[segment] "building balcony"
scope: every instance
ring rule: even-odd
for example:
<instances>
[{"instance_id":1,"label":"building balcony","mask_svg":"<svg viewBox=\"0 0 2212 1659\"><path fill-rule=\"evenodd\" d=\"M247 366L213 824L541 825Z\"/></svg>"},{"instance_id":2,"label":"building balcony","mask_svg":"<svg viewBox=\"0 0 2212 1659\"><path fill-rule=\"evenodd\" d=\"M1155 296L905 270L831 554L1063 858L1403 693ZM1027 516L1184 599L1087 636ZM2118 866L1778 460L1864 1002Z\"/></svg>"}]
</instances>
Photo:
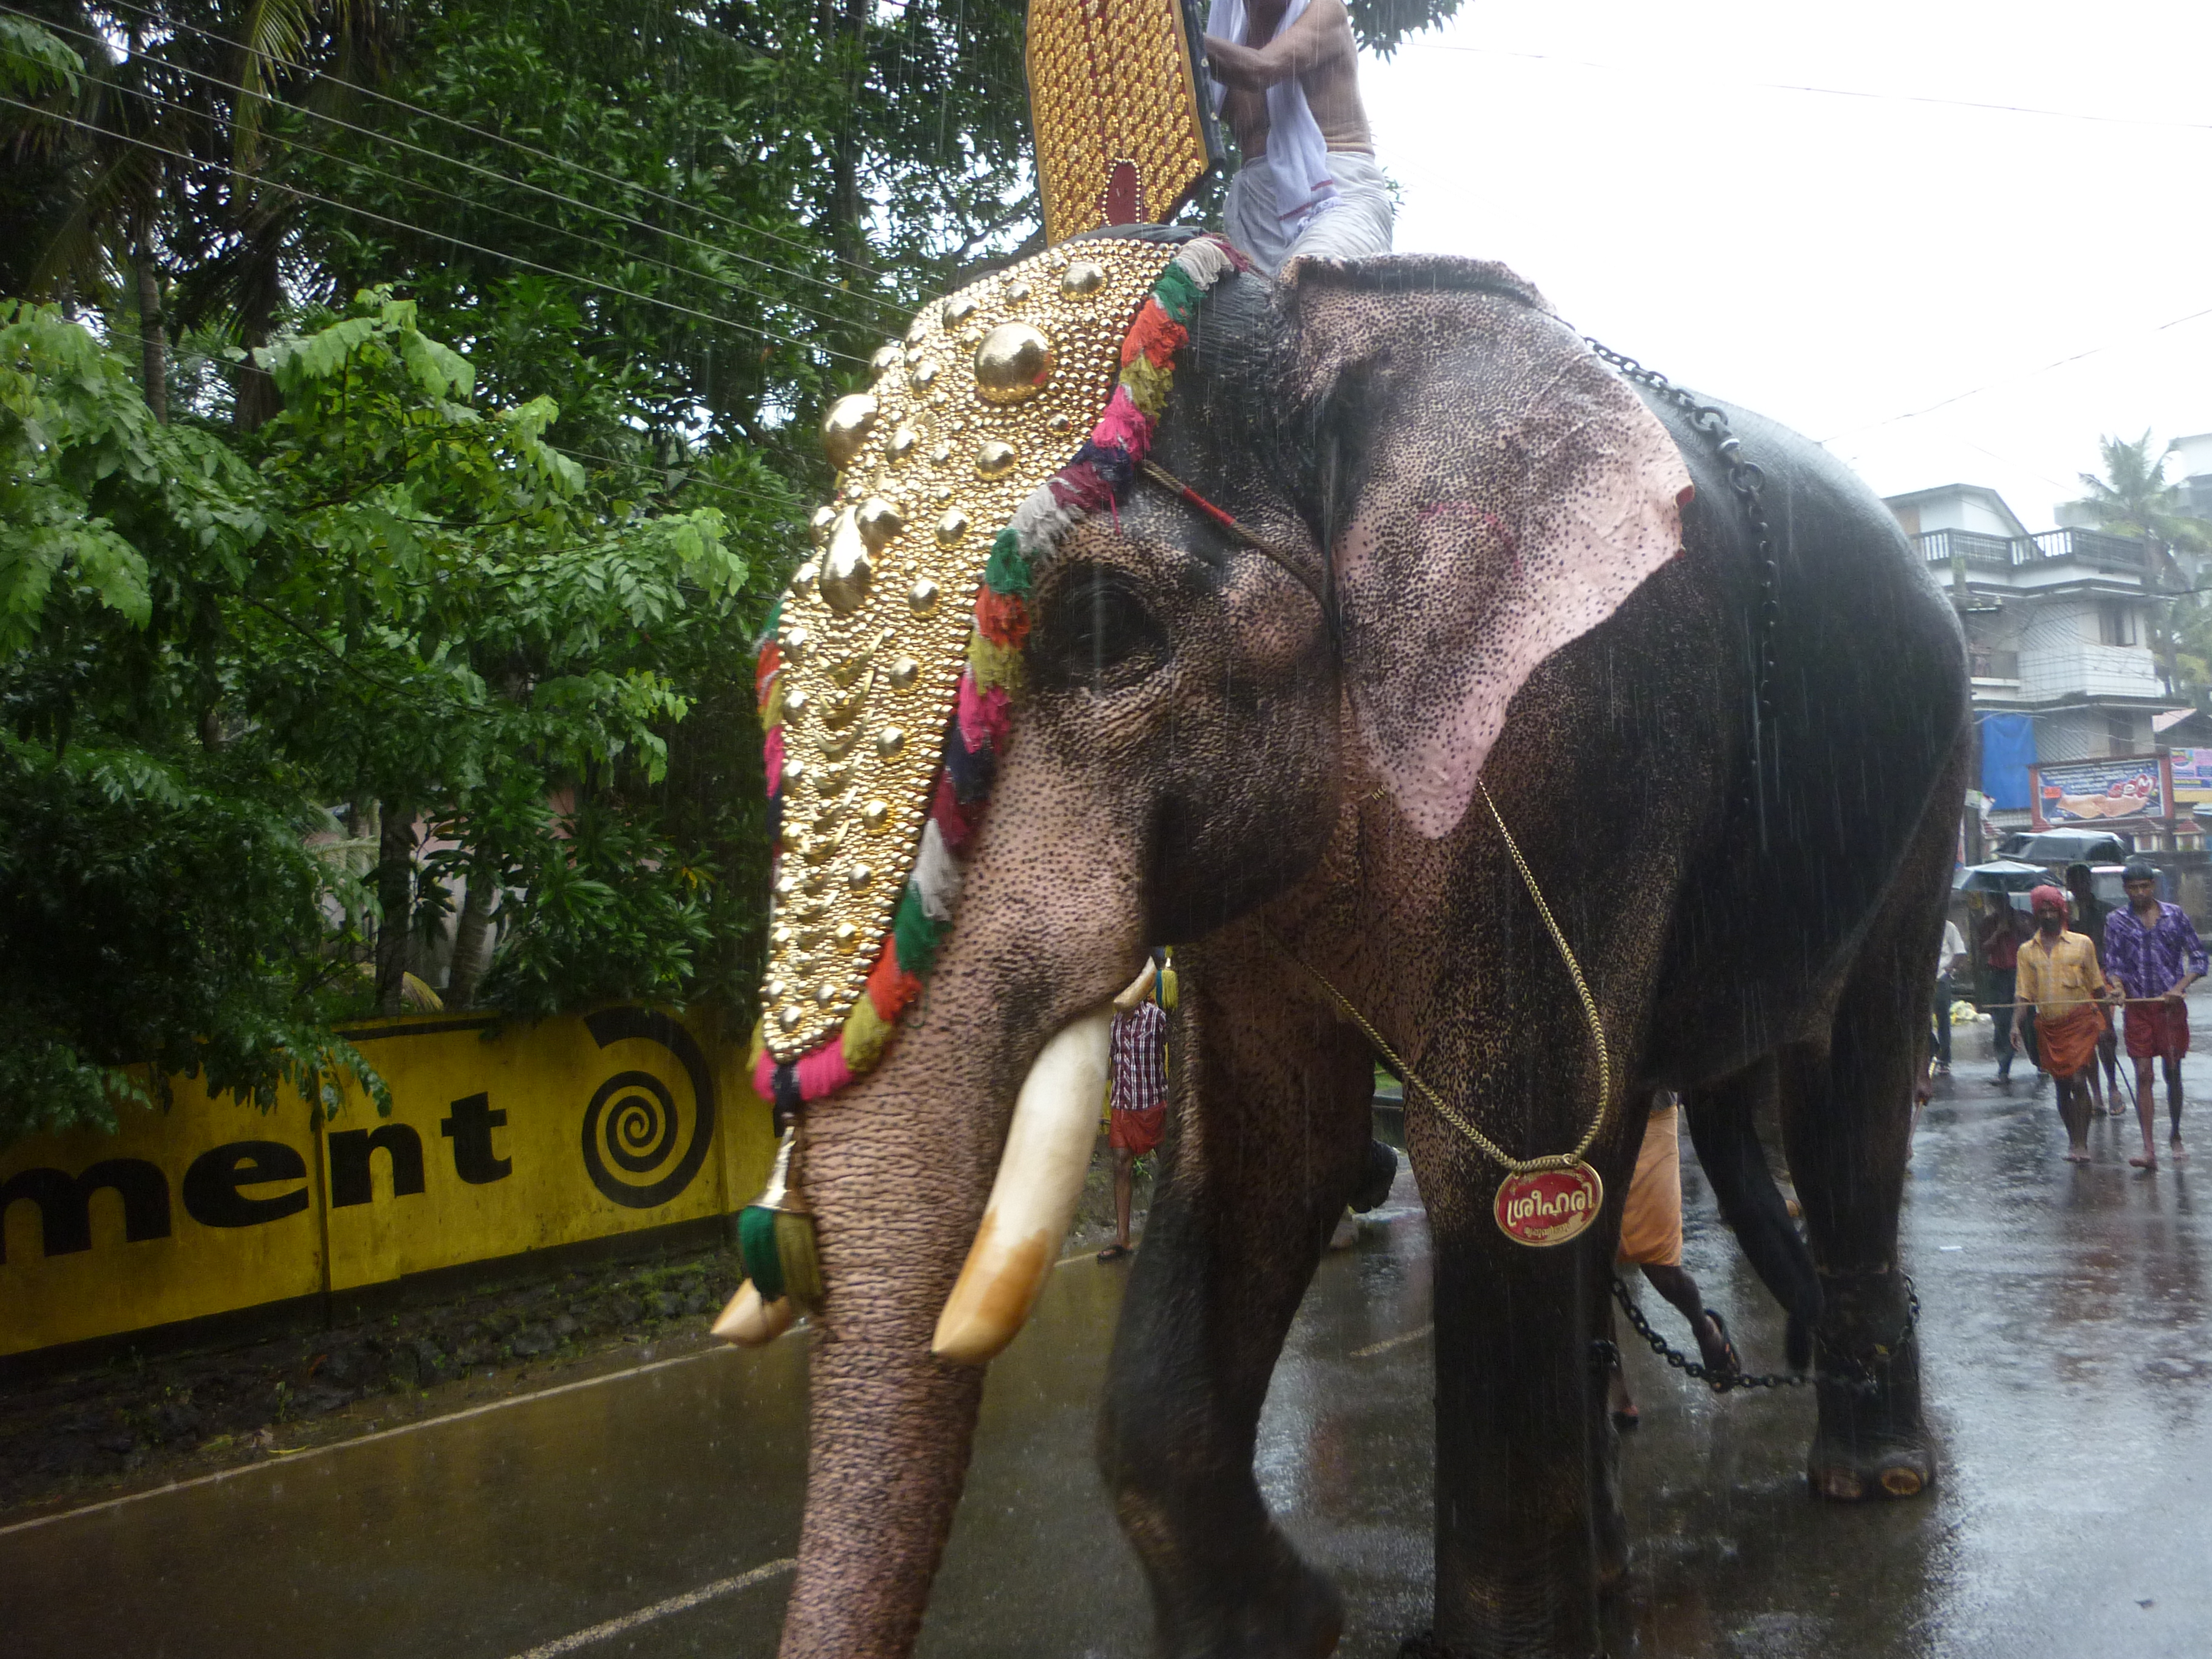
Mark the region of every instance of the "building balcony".
<instances>
[{"instance_id":1,"label":"building balcony","mask_svg":"<svg viewBox=\"0 0 2212 1659\"><path fill-rule=\"evenodd\" d=\"M1954 529L1938 529L1912 537L1927 564L1948 568L1956 560L1970 571L2011 572L2063 561L2139 577L2145 568L2146 549L2142 541L2087 529L2063 527L2030 536L2010 538Z\"/></svg>"},{"instance_id":2,"label":"building balcony","mask_svg":"<svg viewBox=\"0 0 2212 1659\"><path fill-rule=\"evenodd\" d=\"M2027 700L2045 701L2065 697L2154 699L2166 695L2152 653L2140 647L2116 647L2077 643L2020 653L2017 663L2021 696Z\"/></svg>"}]
</instances>

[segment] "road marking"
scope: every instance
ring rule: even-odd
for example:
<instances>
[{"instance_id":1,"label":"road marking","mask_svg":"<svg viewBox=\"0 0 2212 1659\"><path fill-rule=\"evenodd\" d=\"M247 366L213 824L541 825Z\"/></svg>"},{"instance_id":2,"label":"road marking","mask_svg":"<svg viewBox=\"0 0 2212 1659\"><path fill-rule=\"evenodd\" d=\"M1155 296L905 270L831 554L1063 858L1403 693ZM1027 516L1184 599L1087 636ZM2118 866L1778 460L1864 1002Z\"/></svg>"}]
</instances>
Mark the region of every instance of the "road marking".
<instances>
[{"instance_id":1,"label":"road marking","mask_svg":"<svg viewBox=\"0 0 2212 1659\"><path fill-rule=\"evenodd\" d=\"M245 1464L50 1515L0 1526L0 1537L117 1508L172 1493L217 1483L270 1468L293 1468L315 1457L562 1395L736 1352L726 1345L719 1343L696 1352L578 1380L325 1444L272 1453L271 1461Z\"/></svg>"},{"instance_id":2,"label":"road marking","mask_svg":"<svg viewBox=\"0 0 2212 1659\"><path fill-rule=\"evenodd\" d=\"M1356 1358L1371 1357L1431 1335L1434 1330L1433 1322L1412 1331L1352 1351L1350 1357Z\"/></svg>"},{"instance_id":3,"label":"road marking","mask_svg":"<svg viewBox=\"0 0 2212 1659\"><path fill-rule=\"evenodd\" d=\"M514 1659L551 1659L641 1626L767 1581L794 1569L797 1564L794 1557L770 1561L744 1574L716 1582L528 1650Z\"/></svg>"}]
</instances>

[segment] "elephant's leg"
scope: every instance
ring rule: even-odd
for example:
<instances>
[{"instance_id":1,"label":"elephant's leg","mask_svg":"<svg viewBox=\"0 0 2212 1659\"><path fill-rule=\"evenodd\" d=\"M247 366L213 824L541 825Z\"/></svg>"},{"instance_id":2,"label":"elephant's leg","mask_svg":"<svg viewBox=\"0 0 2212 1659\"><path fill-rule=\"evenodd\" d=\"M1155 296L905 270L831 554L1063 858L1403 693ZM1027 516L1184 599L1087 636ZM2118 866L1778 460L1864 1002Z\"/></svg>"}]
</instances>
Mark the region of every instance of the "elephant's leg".
<instances>
[{"instance_id":1,"label":"elephant's leg","mask_svg":"<svg viewBox=\"0 0 2212 1659\"><path fill-rule=\"evenodd\" d=\"M1914 1496L1933 1484L1936 1460L1922 1409L1918 1339L1913 1329L1910 1286L1898 1260L1898 1222L1912 1124L1912 1091L1929 1035L1923 988L1929 976L1955 826L1947 816L1934 814L1922 825L1838 997L1828 1043L1794 1043L1781 1054L1783 1133L1820 1280L1821 1308L1814 1335L1820 1422L1808 1465L1814 1492L1833 1499ZM1936 801L1957 800L1956 789L1936 789Z\"/></svg>"},{"instance_id":2,"label":"elephant's leg","mask_svg":"<svg viewBox=\"0 0 2212 1659\"><path fill-rule=\"evenodd\" d=\"M1316 1009L1279 963L1218 947L1186 951L1173 1105L1160 1179L1117 1330L1100 1430L1099 1461L1122 1526L1143 1563L1153 1595L1159 1651L1169 1656L1319 1656L1333 1650L1342 1623L1334 1589L1297 1556L1268 1516L1253 1472L1257 1421L1281 1345L1332 1227L1364 1169L1373 1072L1364 1042Z\"/></svg>"},{"instance_id":3,"label":"elephant's leg","mask_svg":"<svg viewBox=\"0 0 2212 1659\"><path fill-rule=\"evenodd\" d=\"M1607 1365L1596 1345L1607 1330L1609 1273L1617 1232L1617 1199L1608 1204L1609 1218L1568 1245L1537 1250L1508 1242L1490 1212L1500 1171L1435 1143L1456 1133L1425 1113L1408 1124L1436 1237L1435 1281L1437 1451L1435 1650L1457 1656L1556 1656L1581 1659L1601 1651L1597 1590L1623 1571L1626 1541L1611 1467L1618 1445L1606 1413ZM1607 1159L1607 1192L1624 1191L1627 1171ZM1439 1152L1451 1173L1438 1174Z\"/></svg>"}]
</instances>

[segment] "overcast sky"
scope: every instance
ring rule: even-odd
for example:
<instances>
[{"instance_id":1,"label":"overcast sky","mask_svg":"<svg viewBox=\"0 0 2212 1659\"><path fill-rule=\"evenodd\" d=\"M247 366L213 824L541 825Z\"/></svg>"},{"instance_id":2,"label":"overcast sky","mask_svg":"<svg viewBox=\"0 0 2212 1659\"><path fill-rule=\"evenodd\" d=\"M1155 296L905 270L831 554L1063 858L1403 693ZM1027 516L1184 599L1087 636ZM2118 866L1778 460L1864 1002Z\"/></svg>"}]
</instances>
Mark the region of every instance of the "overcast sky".
<instances>
[{"instance_id":1,"label":"overcast sky","mask_svg":"<svg viewBox=\"0 0 2212 1659\"><path fill-rule=\"evenodd\" d=\"M1501 259L1535 283L1573 325L1678 380L1764 412L1826 444L1885 495L1961 480L1996 487L2032 531L2049 527L2106 434L2212 432L2212 1L2114 0L2100 6L1974 0L1871 0L1823 6L1741 0L1582 0L1571 4L1469 0L1456 21L1362 68L1380 159L1404 188L1396 246ZM2014 106L2058 113L2018 113L1920 100Z\"/></svg>"}]
</instances>

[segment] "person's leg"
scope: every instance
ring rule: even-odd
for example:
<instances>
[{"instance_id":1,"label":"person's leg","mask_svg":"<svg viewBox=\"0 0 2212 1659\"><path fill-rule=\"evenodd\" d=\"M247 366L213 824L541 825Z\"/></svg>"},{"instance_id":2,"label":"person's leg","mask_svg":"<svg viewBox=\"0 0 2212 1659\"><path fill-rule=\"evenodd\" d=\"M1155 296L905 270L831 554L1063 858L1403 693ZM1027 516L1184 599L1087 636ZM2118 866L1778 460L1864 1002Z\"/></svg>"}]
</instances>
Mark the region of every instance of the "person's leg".
<instances>
[{"instance_id":1,"label":"person's leg","mask_svg":"<svg viewBox=\"0 0 2212 1659\"><path fill-rule=\"evenodd\" d=\"M1125 1148L1118 1148L1114 1151L1115 1170L1114 1180L1117 1231L1116 1243L1125 1251L1130 1246L1131 1237L1134 1153Z\"/></svg>"},{"instance_id":2,"label":"person's leg","mask_svg":"<svg viewBox=\"0 0 2212 1659\"><path fill-rule=\"evenodd\" d=\"M1734 1354L1717 1316L1705 1307L1700 1291L1692 1276L1679 1265L1646 1263L1642 1270L1649 1284L1683 1315L1697 1340L1703 1362L1708 1370L1727 1373L1738 1369Z\"/></svg>"},{"instance_id":3,"label":"person's leg","mask_svg":"<svg viewBox=\"0 0 2212 1659\"><path fill-rule=\"evenodd\" d=\"M2035 1009L2031 1006L2019 1009L2016 1014L2016 1028L2021 1034L2024 1052L2035 1073L2033 1092L2039 1095L2050 1079L2040 1057Z\"/></svg>"},{"instance_id":4,"label":"person's leg","mask_svg":"<svg viewBox=\"0 0 2212 1659\"><path fill-rule=\"evenodd\" d=\"M2090 1159L2087 1139L2088 1120L2087 1096L2082 1075L2078 1073L2064 1077L2053 1073L2058 1111L2070 1142L2068 1157L2075 1163L2086 1163Z\"/></svg>"},{"instance_id":5,"label":"person's leg","mask_svg":"<svg viewBox=\"0 0 2212 1659\"><path fill-rule=\"evenodd\" d=\"M2015 1015L2012 1005L2015 996L2015 969L1990 969L1989 973L1989 994L1994 1003L1990 1010L1993 1024L1994 1054L1996 1063L1996 1081L2008 1083L2014 1055L2010 1042Z\"/></svg>"},{"instance_id":6,"label":"person's leg","mask_svg":"<svg viewBox=\"0 0 2212 1659\"><path fill-rule=\"evenodd\" d=\"M2178 1054L2168 1053L2163 1061L2167 1092L2170 1119L2170 1151L2178 1162L2184 1157L2181 1127L2184 1102L2180 1059Z\"/></svg>"},{"instance_id":7,"label":"person's leg","mask_svg":"<svg viewBox=\"0 0 2212 1659\"><path fill-rule=\"evenodd\" d=\"M1936 981L1931 1006L1935 1033L1936 1072L1940 1075L1949 1074L1952 1061L1951 987L1948 978Z\"/></svg>"},{"instance_id":8,"label":"person's leg","mask_svg":"<svg viewBox=\"0 0 2212 1659\"><path fill-rule=\"evenodd\" d=\"M2118 1052L2118 1015L2100 1042L2098 1052L2103 1066L2109 1114L2113 1116L2124 1115L2126 1108L2122 1097Z\"/></svg>"},{"instance_id":9,"label":"person's leg","mask_svg":"<svg viewBox=\"0 0 2212 1659\"><path fill-rule=\"evenodd\" d=\"M2139 1158L2130 1158L2131 1165L2154 1170L2157 1168L2154 1150L2154 1118L2156 1109L2156 1066L2153 1055L2134 1057L2137 1115L2142 1137L2142 1152Z\"/></svg>"}]
</instances>

